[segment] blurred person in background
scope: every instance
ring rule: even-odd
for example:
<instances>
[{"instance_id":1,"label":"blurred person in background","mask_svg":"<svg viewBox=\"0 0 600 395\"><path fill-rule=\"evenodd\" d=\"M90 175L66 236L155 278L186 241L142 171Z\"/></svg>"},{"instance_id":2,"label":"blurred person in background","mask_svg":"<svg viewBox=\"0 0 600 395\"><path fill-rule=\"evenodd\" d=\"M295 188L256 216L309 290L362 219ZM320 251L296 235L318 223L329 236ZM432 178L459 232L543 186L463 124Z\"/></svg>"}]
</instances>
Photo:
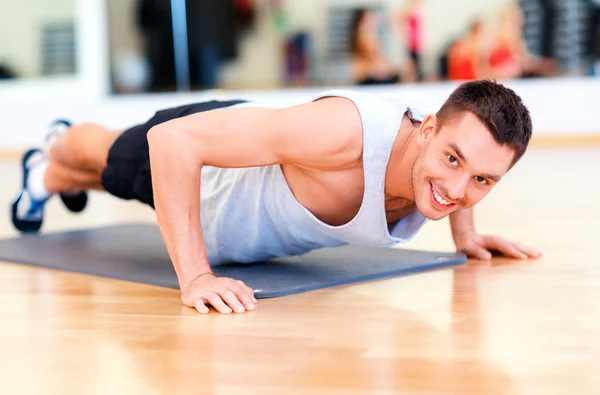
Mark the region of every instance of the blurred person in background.
<instances>
[{"instance_id":1,"label":"blurred person in background","mask_svg":"<svg viewBox=\"0 0 600 395\"><path fill-rule=\"evenodd\" d=\"M552 76L557 74L558 67L555 59L535 57L528 49L522 33L523 25L523 15L519 8L511 6L504 10L500 15L495 29L486 21L479 19L472 24L468 32L453 43L448 54L448 79L453 80L471 80L487 78L494 79L510 79L532 77Z\"/></svg>"},{"instance_id":2,"label":"blurred person in background","mask_svg":"<svg viewBox=\"0 0 600 395\"><path fill-rule=\"evenodd\" d=\"M353 83L360 85L387 84L396 83L411 79L409 70L403 68L390 62L386 55L379 38L378 29L381 22L380 17L377 11L363 8L354 11L351 22L349 38L350 40L349 47L352 57L352 67Z\"/></svg>"},{"instance_id":3,"label":"blurred person in background","mask_svg":"<svg viewBox=\"0 0 600 395\"><path fill-rule=\"evenodd\" d=\"M459 38L452 44L448 53L448 79L453 80L470 80L493 77L488 62L489 55L488 51L489 45L489 39L487 27L481 18L471 24L466 34Z\"/></svg>"},{"instance_id":4,"label":"blurred person in background","mask_svg":"<svg viewBox=\"0 0 600 395\"><path fill-rule=\"evenodd\" d=\"M423 74L421 60L423 47L424 21L424 14L422 4L422 0L409 0L406 6L401 9L396 18L396 20L405 39L405 45L412 62L412 66L415 73L416 80L419 81L423 80Z\"/></svg>"},{"instance_id":5,"label":"blurred person in background","mask_svg":"<svg viewBox=\"0 0 600 395\"><path fill-rule=\"evenodd\" d=\"M148 59L150 66L150 79L149 90L154 92L171 91L175 90L176 85L173 35L173 27L171 17L170 0L139 0L137 8L137 23L143 38L144 46L144 51Z\"/></svg>"},{"instance_id":6,"label":"blurred person in background","mask_svg":"<svg viewBox=\"0 0 600 395\"><path fill-rule=\"evenodd\" d=\"M499 25L489 58L489 64L493 78L504 79L509 79L531 77L554 76L557 72L557 64L553 59L536 57L530 53L525 42L522 31L524 22L523 15L520 9L514 6L510 6L504 10L500 15Z\"/></svg>"}]
</instances>

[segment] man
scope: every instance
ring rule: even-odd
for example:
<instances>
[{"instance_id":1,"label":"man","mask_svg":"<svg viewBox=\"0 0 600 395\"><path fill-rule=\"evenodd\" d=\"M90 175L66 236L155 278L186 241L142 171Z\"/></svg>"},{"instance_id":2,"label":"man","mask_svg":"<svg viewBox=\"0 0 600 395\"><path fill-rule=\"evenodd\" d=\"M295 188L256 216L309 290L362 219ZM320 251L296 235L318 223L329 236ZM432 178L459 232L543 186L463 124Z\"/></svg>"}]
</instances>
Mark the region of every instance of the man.
<instances>
[{"instance_id":1,"label":"man","mask_svg":"<svg viewBox=\"0 0 600 395\"><path fill-rule=\"evenodd\" d=\"M472 206L479 202L523 155L530 140L532 126L528 111L514 91L492 81L472 81L457 88L437 113L428 113L393 96L380 96L350 91L328 91L307 103L276 109L240 101L202 103L160 111L146 123L117 134L97 125L70 126L67 122L57 122L50 135L47 153L35 148L23 157L23 187L13 204L13 224L22 231L39 231L45 202L57 192L70 210L81 211L86 205L88 189L105 190L122 199L136 199L155 208L159 226L178 277L184 304L207 314L209 304L222 313L241 312L256 309L253 291L239 280L214 277L210 267L230 261L249 262L352 243L374 246L390 246L411 239L427 219L438 220L449 215L456 249L476 258L489 259L493 249L515 258L539 257L539 251L497 237L480 235L474 230Z\"/></svg>"}]
</instances>

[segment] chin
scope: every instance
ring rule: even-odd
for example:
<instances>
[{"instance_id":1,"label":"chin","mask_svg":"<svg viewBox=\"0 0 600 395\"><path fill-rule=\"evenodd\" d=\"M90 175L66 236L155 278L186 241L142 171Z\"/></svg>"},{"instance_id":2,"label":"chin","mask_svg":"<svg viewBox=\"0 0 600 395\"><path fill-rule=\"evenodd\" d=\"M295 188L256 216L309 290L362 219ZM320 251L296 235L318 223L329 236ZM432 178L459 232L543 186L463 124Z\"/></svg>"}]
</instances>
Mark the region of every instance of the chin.
<instances>
[{"instance_id":1,"label":"chin","mask_svg":"<svg viewBox=\"0 0 600 395\"><path fill-rule=\"evenodd\" d=\"M437 221L446 217L458 209L456 204L443 204L436 199L433 191L431 182L427 181L419 198L416 203L417 209L423 216L430 220Z\"/></svg>"},{"instance_id":2,"label":"chin","mask_svg":"<svg viewBox=\"0 0 600 395\"><path fill-rule=\"evenodd\" d=\"M430 209L421 209L418 204L417 206L418 211L419 211L423 216L429 220L434 221L438 221L443 219L449 215L450 214L443 214L435 211L429 208Z\"/></svg>"}]
</instances>

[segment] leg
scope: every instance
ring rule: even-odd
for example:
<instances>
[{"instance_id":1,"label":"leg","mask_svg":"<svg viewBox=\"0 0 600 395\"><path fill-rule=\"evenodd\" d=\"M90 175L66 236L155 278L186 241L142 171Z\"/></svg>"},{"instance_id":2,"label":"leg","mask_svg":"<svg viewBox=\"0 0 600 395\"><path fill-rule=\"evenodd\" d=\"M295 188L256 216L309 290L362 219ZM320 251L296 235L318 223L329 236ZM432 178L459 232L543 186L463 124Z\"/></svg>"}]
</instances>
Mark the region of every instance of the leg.
<instances>
[{"instance_id":1,"label":"leg","mask_svg":"<svg viewBox=\"0 0 600 395\"><path fill-rule=\"evenodd\" d=\"M38 231L42 226L44 205L51 196L58 192L65 206L72 212L80 212L85 208L87 201L87 189L103 190L121 199L135 199L153 207L153 199L146 134L152 127L169 120L204 111L231 106L243 102L243 99L224 102L214 101L187 105L159 111L148 121L130 128L123 132L115 132L95 124L82 124L72 127L68 121L58 120L54 122L46 138L53 139L42 160L37 162L33 159L44 152L39 148L28 150L23 156L21 162L23 181L21 187L11 205L12 222L18 230L25 232Z\"/></svg>"},{"instance_id":2,"label":"leg","mask_svg":"<svg viewBox=\"0 0 600 395\"><path fill-rule=\"evenodd\" d=\"M34 160L42 154L42 149L33 149L26 152L22 159L23 185L13 202L11 208L12 222L19 231L39 231L43 220L43 211L45 203L53 194L58 193L65 206L72 212L81 212L85 207L88 199L86 189L102 189L101 180L102 171L106 165L109 150L113 142L119 134L96 125L81 125L72 127L56 135L48 150L49 158L42 155L42 160Z\"/></svg>"},{"instance_id":3,"label":"leg","mask_svg":"<svg viewBox=\"0 0 600 395\"><path fill-rule=\"evenodd\" d=\"M106 165L109 151L114 142L120 134L95 124L82 124L68 128L67 132L59 136L49 147L49 155L51 162L55 162L59 164L64 168L69 168L74 170L88 172L100 176ZM52 184L52 179L48 181Z\"/></svg>"},{"instance_id":4,"label":"leg","mask_svg":"<svg viewBox=\"0 0 600 395\"><path fill-rule=\"evenodd\" d=\"M75 168L68 167L59 162L52 160L50 160L44 175L44 185L49 194L62 193L75 190L82 191L90 189L103 190L101 183L101 176L91 171L79 170Z\"/></svg>"},{"instance_id":5,"label":"leg","mask_svg":"<svg viewBox=\"0 0 600 395\"><path fill-rule=\"evenodd\" d=\"M106 165L109 150L120 133L114 132L95 124L84 124L71 127L63 134L59 135L49 148L48 153L50 158L47 170L44 175L44 186L50 194L70 191L74 190L103 189L101 183L101 174Z\"/></svg>"}]
</instances>

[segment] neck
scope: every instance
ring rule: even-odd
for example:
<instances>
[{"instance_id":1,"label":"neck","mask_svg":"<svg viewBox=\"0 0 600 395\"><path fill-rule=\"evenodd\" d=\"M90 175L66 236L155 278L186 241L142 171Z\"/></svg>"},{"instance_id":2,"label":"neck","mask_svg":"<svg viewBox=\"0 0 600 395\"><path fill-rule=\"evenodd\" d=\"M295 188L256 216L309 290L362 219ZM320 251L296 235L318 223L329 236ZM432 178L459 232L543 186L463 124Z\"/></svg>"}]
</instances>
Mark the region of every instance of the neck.
<instances>
[{"instance_id":1,"label":"neck","mask_svg":"<svg viewBox=\"0 0 600 395\"><path fill-rule=\"evenodd\" d=\"M391 152L385 183L385 195L386 201L392 201L403 200L407 202L414 202L414 194L412 182L412 172L414 164L418 156L419 150L417 144L417 135L420 128L420 124L413 125L406 117L407 122L403 122Z\"/></svg>"}]
</instances>

